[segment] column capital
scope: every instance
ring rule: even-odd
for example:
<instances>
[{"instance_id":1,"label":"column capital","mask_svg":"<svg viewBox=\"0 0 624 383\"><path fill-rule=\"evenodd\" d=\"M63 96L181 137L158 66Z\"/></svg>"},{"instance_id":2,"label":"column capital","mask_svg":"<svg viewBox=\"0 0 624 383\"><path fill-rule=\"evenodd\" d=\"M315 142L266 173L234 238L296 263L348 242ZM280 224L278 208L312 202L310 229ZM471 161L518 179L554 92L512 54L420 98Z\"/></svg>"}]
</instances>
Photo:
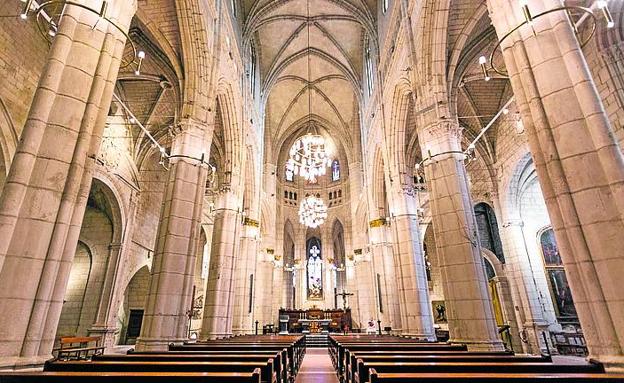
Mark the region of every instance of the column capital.
<instances>
[{"instance_id":1,"label":"column capital","mask_svg":"<svg viewBox=\"0 0 624 383\"><path fill-rule=\"evenodd\" d=\"M201 165L208 162L207 156L209 152L212 135L214 127L208 123L194 119L187 118L170 127L169 132L172 136L173 140L170 156L171 162L182 160L189 162L200 162Z\"/></svg>"},{"instance_id":2,"label":"column capital","mask_svg":"<svg viewBox=\"0 0 624 383\"><path fill-rule=\"evenodd\" d=\"M463 129L457 120L453 119L439 119L424 128L425 133L431 137L444 137L461 138L462 136Z\"/></svg>"},{"instance_id":3,"label":"column capital","mask_svg":"<svg viewBox=\"0 0 624 383\"><path fill-rule=\"evenodd\" d=\"M447 152L461 152L461 141L463 129L456 119L439 119L424 127L420 133L419 131L422 151L424 158Z\"/></svg>"}]
</instances>

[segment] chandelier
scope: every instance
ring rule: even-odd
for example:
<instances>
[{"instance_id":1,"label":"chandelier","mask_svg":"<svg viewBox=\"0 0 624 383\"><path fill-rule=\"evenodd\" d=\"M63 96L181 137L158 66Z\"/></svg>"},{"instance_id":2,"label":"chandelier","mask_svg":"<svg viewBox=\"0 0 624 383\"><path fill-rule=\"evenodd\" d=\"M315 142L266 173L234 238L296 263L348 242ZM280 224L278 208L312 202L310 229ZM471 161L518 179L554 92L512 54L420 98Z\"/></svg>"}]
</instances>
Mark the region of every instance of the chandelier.
<instances>
[{"instance_id":1,"label":"chandelier","mask_svg":"<svg viewBox=\"0 0 624 383\"><path fill-rule=\"evenodd\" d=\"M315 196L307 196L302 202L299 209L299 215L300 223L310 228L316 228L323 224L327 217L327 208L322 199Z\"/></svg>"},{"instance_id":2,"label":"chandelier","mask_svg":"<svg viewBox=\"0 0 624 383\"><path fill-rule=\"evenodd\" d=\"M288 170L293 172L294 175L299 175L311 182L315 182L317 177L326 174L328 167L331 167L331 160L327 154L325 140L322 136L310 133L307 134L297 139L294 143L290 150L290 157L287 163Z\"/></svg>"},{"instance_id":3,"label":"chandelier","mask_svg":"<svg viewBox=\"0 0 624 383\"><path fill-rule=\"evenodd\" d=\"M307 3L307 73L308 109L307 134L297 139L292 146L289 153L290 157L287 163L287 169L295 175L299 175L308 181L315 183L317 177L326 174L327 168L331 166L331 160L328 155L324 137L319 134L316 126L311 120L311 93L312 89L311 84L311 67L310 63L311 59L310 44L310 19L309 0Z\"/></svg>"}]
</instances>

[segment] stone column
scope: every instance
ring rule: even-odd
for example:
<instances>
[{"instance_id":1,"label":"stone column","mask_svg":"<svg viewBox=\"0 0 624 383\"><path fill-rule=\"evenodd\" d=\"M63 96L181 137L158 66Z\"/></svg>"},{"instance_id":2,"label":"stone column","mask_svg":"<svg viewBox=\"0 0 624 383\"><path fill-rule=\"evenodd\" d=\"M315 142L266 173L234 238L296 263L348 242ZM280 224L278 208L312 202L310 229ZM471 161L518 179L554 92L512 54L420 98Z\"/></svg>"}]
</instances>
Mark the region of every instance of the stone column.
<instances>
[{"instance_id":1,"label":"stone column","mask_svg":"<svg viewBox=\"0 0 624 383\"><path fill-rule=\"evenodd\" d=\"M376 319L382 320L382 327L392 327L393 331L397 331L401 329L401 314L400 309L397 283L395 258L391 243L387 239L385 219L382 220L375 220L370 223L371 249L373 264L373 283L375 290L377 313ZM379 306L379 295L378 290L381 290L381 309ZM377 274L379 274L380 288L377 287Z\"/></svg>"},{"instance_id":2,"label":"stone column","mask_svg":"<svg viewBox=\"0 0 624 383\"><path fill-rule=\"evenodd\" d=\"M257 278L256 265L258 260L257 253L258 248L257 239L258 221L251 219L246 219L242 229L242 234L240 240L240 249L239 260L236 264L235 298L233 331L234 335L252 334L254 331L254 324L255 312L257 301L253 299L257 285ZM262 330L259 323L259 331ZM250 279L253 278L253 283Z\"/></svg>"},{"instance_id":3,"label":"stone column","mask_svg":"<svg viewBox=\"0 0 624 383\"><path fill-rule=\"evenodd\" d=\"M504 348L498 336L479 241L472 203L469 192L463 155L460 147L461 130L457 121L447 120L439 120L424 128L420 133L423 153L423 158L431 158L425 161L426 178L428 182L435 237L441 272L443 276L443 284L451 342L467 344L471 350L498 350Z\"/></svg>"},{"instance_id":4,"label":"stone column","mask_svg":"<svg viewBox=\"0 0 624 383\"><path fill-rule=\"evenodd\" d=\"M39 365L50 358L69 274L81 226L94 167L94 159L98 151L125 43L125 36L107 22L101 22L92 30L98 18L97 14L75 7L68 7L50 50L48 60L41 77L0 201L0 368L19 368ZM114 0L109 3L107 15L126 31L136 8L136 2ZM86 1L85 5L100 9L101 1Z\"/></svg>"},{"instance_id":5,"label":"stone column","mask_svg":"<svg viewBox=\"0 0 624 383\"><path fill-rule=\"evenodd\" d=\"M624 371L624 301L619 287L624 268L622 249L624 245L624 160L586 62L566 13L558 12L534 20L532 28L523 28L502 43L504 60L527 134L530 147L573 297L591 357L605 363L610 370ZM524 20L523 13L517 2L510 0L488 0L488 6L497 35L501 36ZM528 0L528 6L533 14L562 5L562 0Z\"/></svg>"},{"instance_id":6,"label":"stone column","mask_svg":"<svg viewBox=\"0 0 624 383\"><path fill-rule=\"evenodd\" d=\"M207 287L202 328L202 335L211 339L227 337L232 335L232 326L234 295L234 272L235 262L239 250L241 230L240 214L239 210L240 202L238 195L231 190L223 190L218 198L215 214L210 263L210 270Z\"/></svg>"},{"instance_id":7,"label":"stone column","mask_svg":"<svg viewBox=\"0 0 624 383\"><path fill-rule=\"evenodd\" d=\"M279 326L278 317L279 309L285 307L283 288L284 290L284 269L283 256L280 260L276 260L273 264L273 270L272 289L273 293L271 297L269 298L271 302L271 308L270 317L272 322L277 326ZM268 255L272 257L272 255ZM302 302L298 302L299 304Z\"/></svg>"},{"instance_id":8,"label":"stone column","mask_svg":"<svg viewBox=\"0 0 624 383\"><path fill-rule=\"evenodd\" d=\"M212 138L213 126L189 119L182 122L175 129L171 153L169 175L164 198L152 268L145 312L140 336L137 340L136 349L140 351L165 351L169 343L179 343L188 338L188 330L189 320L187 314L192 307L192 292L198 241L200 233L204 193L207 175L207 166L203 161L206 151Z\"/></svg>"},{"instance_id":9,"label":"stone column","mask_svg":"<svg viewBox=\"0 0 624 383\"><path fill-rule=\"evenodd\" d=\"M254 292L255 320L258 320L260 329L261 329L263 325L273 323L271 299L273 295L273 271L274 267L272 262L273 256L266 253L266 249L260 249L258 256L258 262L256 266L256 274Z\"/></svg>"},{"instance_id":10,"label":"stone column","mask_svg":"<svg viewBox=\"0 0 624 383\"><path fill-rule=\"evenodd\" d=\"M368 321L372 320L376 320L375 289L376 289L371 259L371 254L366 249L362 249L362 253L354 255L354 285L351 290L355 295L351 297L351 302L356 302L357 306L352 312L353 318L353 323L354 327L359 326L360 329L365 330L368 325Z\"/></svg>"},{"instance_id":11,"label":"stone column","mask_svg":"<svg viewBox=\"0 0 624 383\"><path fill-rule=\"evenodd\" d=\"M398 262L397 267L398 288L401 304L401 311L403 327L403 334L431 341L435 341L435 335L432 312L420 237L419 220L416 209L416 204L412 189L402 189L395 195L394 212L391 221L394 237L396 256Z\"/></svg>"},{"instance_id":12,"label":"stone column","mask_svg":"<svg viewBox=\"0 0 624 383\"><path fill-rule=\"evenodd\" d=\"M522 230L523 224L520 217L512 218L503 216L503 223L501 227L501 236L509 278L516 292L518 311L520 318L519 324L522 337L526 343L526 352L537 354L544 348L541 332L548 331L548 321L544 318L543 305L540 296L540 292L533 276L533 267L543 267L542 263L535 264L535 260L529 255L524 244L525 239Z\"/></svg>"}]
</instances>

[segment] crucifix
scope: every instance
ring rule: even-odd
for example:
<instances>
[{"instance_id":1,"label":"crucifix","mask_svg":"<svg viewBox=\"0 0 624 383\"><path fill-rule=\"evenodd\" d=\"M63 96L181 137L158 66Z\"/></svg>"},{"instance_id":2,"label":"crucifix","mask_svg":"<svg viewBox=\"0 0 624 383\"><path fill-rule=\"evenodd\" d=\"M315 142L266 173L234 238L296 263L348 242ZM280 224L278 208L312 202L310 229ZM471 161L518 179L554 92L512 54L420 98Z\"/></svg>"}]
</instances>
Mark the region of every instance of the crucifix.
<instances>
[{"instance_id":1,"label":"crucifix","mask_svg":"<svg viewBox=\"0 0 624 383\"><path fill-rule=\"evenodd\" d=\"M341 293L335 293L335 297L342 296L343 302L343 308L346 312L347 306L347 297L350 296L355 295L352 293L348 293L343 290L343 292Z\"/></svg>"}]
</instances>

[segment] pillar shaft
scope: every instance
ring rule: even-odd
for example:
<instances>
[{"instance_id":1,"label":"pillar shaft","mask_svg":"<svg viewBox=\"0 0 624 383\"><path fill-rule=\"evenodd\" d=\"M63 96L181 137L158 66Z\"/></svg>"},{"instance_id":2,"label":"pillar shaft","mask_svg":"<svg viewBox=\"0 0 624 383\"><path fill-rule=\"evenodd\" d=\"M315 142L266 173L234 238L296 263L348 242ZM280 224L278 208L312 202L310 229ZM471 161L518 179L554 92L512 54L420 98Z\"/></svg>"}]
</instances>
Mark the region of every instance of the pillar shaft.
<instances>
[{"instance_id":1,"label":"pillar shaft","mask_svg":"<svg viewBox=\"0 0 624 383\"><path fill-rule=\"evenodd\" d=\"M198 241L200 230L204 193L207 175L207 167L201 161L205 149L212 136L212 127L204 123L188 120L181 123L175 133L168 177L151 274L146 307L140 336L137 340L136 349L142 351L165 351L169 343L178 343L187 339L189 319L187 315L192 306L192 292Z\"/></svg>"},{"instance_id":2,"label":"pillar shaft","mask_svg":"<svg viewBox=\"0 0 624 383\"><path fill-rule=\"evenodd\" d=\"M237 209L238 199L236 195L230 191L225 191L220 195L215 214L210 264L210 271L208 280L202 327L202 335L211 339L226 337L232 335L232 324L234 301L234 277L235 261L238 253L241 231L240 214Z\"/></svg>"},{"instance_id":3,"label":"pillar shaft","mask_svg":"<svg viewBox=\"0 0 624 383\"><path fill-rule=\"evenodd\" d=\"M25 367L39 364L50 357L68 278L81 226L93 171L93 159L97 154L126 38L106 21L91 30L98 16L76 7L68 7L50 50L49 57L41 77L0 201L0 367ZM113 1L109 6L108 18L117 18L116 22L123 28L127 28L135 9L134 2Z\"/></svg>"},{"instance_id":4,"label":"pillar shaft","mask_svg":"<svg viewBox=\"0 0 624 383\"><path fill-rule=\"evenodd\" d=\"M254 298L255 290L257 287L257 280L258 276L256 270L258 246L256 236L256 228L247 225L243 228L244 234L240 239L241 243L239 260L236 264L236 270L234 316L233 332L235 335L250 334L254 332L254 325L253 323L258 302Z\"/></svg>"},{"instance_id":5,"label":"pillar shaft","mask_svg":"<svg viewBox=\"0 0 624 383\"><path fill-rule=\"evenodd\" d=\"M427 281L424 263L424 259L421 248L417 214L410 214L401 214L394 217L392 223L395 236L395 246L398 264L397 269L398 289L401 300L402 326L403 334L429 340L435 340L435 334Z\"/></svg>"},{"instance_id":6,"label":"pillar shaft","mask_svg":"<svg viewBox=\"0 0 624 383\"><path fill-rule=\"evenodd\" d=\"M503 246L508 273L516 292L518 309L521 311L519 325L522 329L526 342L527 352L538 354L544 347L540 332L548 330L548 322L544 317L543 307L539 289L534 277L535 267L543 267L541 262L537 263L529 255L524 244L525 240L521 220L506 220L501 230Z\"/></svg>"},{"instance_id":7,"label":"pillar shaft","mask_svg":"<svg viewBox=\"0 0 624 383\"><path fill-rule=\"evenodd\" d=\"M523 28L505 41L502 46L505 63L526 130L538 177L544 196L590 355L614 370L624 370L624 303L619 286L624 266L621 250L624 246L624 178L624 161L584 57L567 16L563 11L533 20L532 28ZM522 9L513 0L487 0L496 33L501 36L524 20ZM528 1L529 8L534 14L563 5L560 0Z\"/></svg>"},{"instance_id":8,"label":"pillar shaft","mask_svg":"<svg viewBox=\"0 0 624 383\"><path fill-rule=\"evenodd\" d=\"M373 279L376 292L376 300L377 314L376 319L382 320L382 327L391 327L396 331L401 330L402 323L397 281L397 269L395 256L393 251L392 244L386 239L386 225L383 226L370 228L371 240L371 248L374 274ZM378 298L381 292L381 299Z\"/></svg>"},{"instance_id":9,"label":"pillar shaft","mask_svg":"<svg viewBox=\"0 0 624 383\"><path fill-rule=\"evenodd\" d=\"M498 336L482 258L475 219L467 181L464 159L460 146L461 129L456 121L440 120L422 130L423 154L425 158L432 156L425 164L426 177L429 183L431 207L439 264L443 278L443 288L446 301L447 313L451 342L466 343L470 349L502 349L502 343Z\"/></svg>"}]
</instances>

